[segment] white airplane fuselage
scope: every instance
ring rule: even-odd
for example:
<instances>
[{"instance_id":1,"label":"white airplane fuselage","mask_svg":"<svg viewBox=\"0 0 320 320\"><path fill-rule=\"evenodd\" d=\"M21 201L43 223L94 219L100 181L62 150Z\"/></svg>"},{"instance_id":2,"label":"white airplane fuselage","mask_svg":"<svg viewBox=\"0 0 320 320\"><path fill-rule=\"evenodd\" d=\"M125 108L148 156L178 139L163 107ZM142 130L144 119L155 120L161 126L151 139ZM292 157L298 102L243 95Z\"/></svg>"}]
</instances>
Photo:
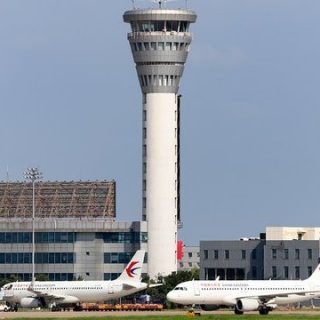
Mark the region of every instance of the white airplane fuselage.
<instances>
[{"instance_id":1,"label":"white airplane fuselage","mask_svg":"<svg viewBox=\"0 0 320 320\"><path fill-rule=\"evenodd\" d=\"M50 306L67 304L76 305L82 302L103 302L108 300L115 299L146 289L148 284L141 282L141 276L143 263L145 254L145 250L138 250L129 262L121 274L116 280L108 281L55 281L13 282L6 284L2 287L2 299L11 305L19 305L22 307L31 308L48 305Z\"/></svg>"},{"instance_id":2,"label":"white airplane fuselage","mask_svg":"<svg viewBox=\"0 0 320 320\"><path fill-rule=\"evenodd\" d=\"M254 297L273 297L267 301L271 305L275 304L278 305L283 304L294 303L309 300L319 295L320 291L320 286L316 289L315 287L304 281L283 281L279 280L275 281L257 281L253 280L245 281L223 281L218 280L214 281L190 281L179 284L175 289L168 293L167 297L169 301L185 305L192 304L223 305L227 305L231 306L236 304L238 299L254 299ZM315 290L319 290L316 294Z\"/></svg>"},{"instance_id":3,"label":"white airplane fuselage","mask_svg":"<svg viewBox=\"0 0 320 320\"><path fill-rule=\"evenodd\" d=\"M24 305L23 301L29 301L26 299L34 298L38 298L38 295L34 291L40 291L44 297L49 296L61 296L61 298L56 300L57 303L67 303L74 304L82 302L102 302L107 300L114 299L137 292L146 288L148 284L140 283L139 286L135 283L136 288L125 288L125 285L120 281L115 280L113 281L73 281L51 282L35 282L31 291L30 288L30 282L20 282L12 283L11 289L5 291L5 300L10 303L17 303Z\"/></svg>"}]
</instances>

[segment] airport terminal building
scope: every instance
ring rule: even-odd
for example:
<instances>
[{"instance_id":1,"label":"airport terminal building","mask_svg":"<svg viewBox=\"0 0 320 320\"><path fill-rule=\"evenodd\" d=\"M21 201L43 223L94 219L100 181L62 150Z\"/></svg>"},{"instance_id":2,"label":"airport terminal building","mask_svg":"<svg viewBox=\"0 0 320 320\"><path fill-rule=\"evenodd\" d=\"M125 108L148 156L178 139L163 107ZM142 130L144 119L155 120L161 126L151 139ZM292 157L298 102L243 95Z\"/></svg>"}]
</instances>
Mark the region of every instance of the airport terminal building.
<instances>
[{"instance_id":1,"label":"airport terminal building","mask_svg":"<svg viewBox=\"0 0 320 320\"><path fill-rule=\"evenodd\" d=\"M265 233L260 234L260 238L241 238L240 240L224 241L200 241L200 279L215 279L220 276L220 279L236 280L253 279L251 280L274 279L287 279L291 280L300 279L305 279L310 276L313 271L319 263L319 252L320 248L319 244L320 228L299 228L277 227L268 227Z\"/></svg>"},{"instance_id":2,"label":"airport terminal building","mask_svg":"<svg viewBox=\"0 0 320 320\"><path fill-rule=\"evenodd\" d=\"M40 182L36 183L35 246L35 275L43 274L50 280L67 280L78 279L93 280L114 279L120 274L137 249L147 249L147 223L143 221L129 222L116 221L116 185L114 181L85 182L81 181L73 182ZM32 268L32 188L31 183L20 182L8 183L0 183L0 279L12 277L16 277L22 280L31 280ZM147 272L146 262L143 272Z\"/></svg>"}]
</instances>

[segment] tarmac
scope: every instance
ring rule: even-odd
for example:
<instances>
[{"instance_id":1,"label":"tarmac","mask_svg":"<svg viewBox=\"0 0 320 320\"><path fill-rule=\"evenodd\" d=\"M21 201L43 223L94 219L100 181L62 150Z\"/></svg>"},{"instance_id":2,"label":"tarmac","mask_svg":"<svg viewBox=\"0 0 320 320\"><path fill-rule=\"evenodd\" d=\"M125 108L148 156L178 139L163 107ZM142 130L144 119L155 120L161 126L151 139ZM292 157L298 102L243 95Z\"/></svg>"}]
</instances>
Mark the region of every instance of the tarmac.
<instances>
[{"instance_id":1,"label":"tarmac","mask_svg":"<svg viewBox=\"0 0 320 320\"><path fill-rule=\"evenodd\" d=\"M101 317L101 318L105 317L109 318L123 316L123 317L128 316L132 317L137 316L158 316L183 315L187 315L187 310L174 310L152 311L83 311L79 312L73 311L68 311L54 312L45 310L33 311L26 311L22 311L14 312L0 312L0 319L10 319L21 318L30 319L43 318L47 319L58 318L70 318ZM320 318L320 309L296 309L292 310L275 310L269 313L272 315L280 314L304 315L307 317L309 316L319 315ZM218 310L216 311L201 311L202 315L219 315L223 314L228 315L234 315L233 311L225 310ZM249 312L245 314L258 314L258 312Z\"/></svg>"}]
</instances>

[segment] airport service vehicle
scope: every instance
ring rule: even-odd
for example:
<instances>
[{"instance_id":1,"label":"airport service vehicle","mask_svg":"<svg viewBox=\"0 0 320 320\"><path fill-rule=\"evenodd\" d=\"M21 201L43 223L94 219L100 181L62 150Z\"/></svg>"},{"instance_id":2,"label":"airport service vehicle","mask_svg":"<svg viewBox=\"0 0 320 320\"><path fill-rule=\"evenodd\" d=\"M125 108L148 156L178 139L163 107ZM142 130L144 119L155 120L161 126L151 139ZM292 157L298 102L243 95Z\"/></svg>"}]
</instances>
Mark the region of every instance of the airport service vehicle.
<instances>
[{"instance_id":1,"label":"airport service vehicle","mask_svg":"<svg viewBox=\"0 0 320 320\"><path fill-rule=\"evenodd\" d=\"M4 312L2 311L6 312L11 311L9 306L8 306L5 304L0 304L0 312Z\"/></svg>"},{"instance_id":2,"label":"airport service vehicle","mask_svg":"<svg viewBox=\"0 0 320 320\"><path fill-rule=\"evenodd\" d=\"M234 310L235 314L242 314L247 311L259 311L260 314L264 315L278 306L281 305L306 301L320 296L320 263L309 278L305 280L238 280L234 281L230 280L206 280L191 281L180 283L171 291L167 295L167 299L172 302L185 305L199 304L205 309L213 309L218 306L234 306Z\"/></svg>"},{"instance_id":3,"label":"airport service vehicle","mask_svg":"<svg viewBox=\"0 0 320 320\"><path fill-rule=\"evenodd\" d=\"M42 282L38 281L30 282L15 282L9 283L3 286L3 300L11 306L16 305L27 308L35 308L43 306L47 306L52 309L57 309L57 306L72 306L76 308L80 303L87 302L92 302L96 303L118 298L146 289L148 284L141 282L141 274L145 252L144 250L138 250L135 254L122 273L116 280L110 281L46 281Z\"/></svg>"}]
</instances>

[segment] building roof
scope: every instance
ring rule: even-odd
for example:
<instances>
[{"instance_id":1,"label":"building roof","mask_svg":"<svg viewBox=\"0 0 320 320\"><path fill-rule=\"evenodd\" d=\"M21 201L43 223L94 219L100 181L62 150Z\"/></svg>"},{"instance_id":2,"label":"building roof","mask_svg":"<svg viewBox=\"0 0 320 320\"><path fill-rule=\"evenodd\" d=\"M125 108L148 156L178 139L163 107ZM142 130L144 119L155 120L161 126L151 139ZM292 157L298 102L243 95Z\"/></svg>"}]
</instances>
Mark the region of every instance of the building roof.
<instances>
[{"instance_id":1,"label":"building roof","mask_svg":"<svg viewBox=\"0 0 320 320\"><path fill-rule=\"evenodd\" d=\"M116 181L79 181L47 182L38 181L35 185L35 205L37 217L101 217L116 217L116 205L115 201L116 191ZM28 182L0 182L0 217L5 217L9 218L18 217L32 217L32 183Z\"/></svg>"}]
</instances>

